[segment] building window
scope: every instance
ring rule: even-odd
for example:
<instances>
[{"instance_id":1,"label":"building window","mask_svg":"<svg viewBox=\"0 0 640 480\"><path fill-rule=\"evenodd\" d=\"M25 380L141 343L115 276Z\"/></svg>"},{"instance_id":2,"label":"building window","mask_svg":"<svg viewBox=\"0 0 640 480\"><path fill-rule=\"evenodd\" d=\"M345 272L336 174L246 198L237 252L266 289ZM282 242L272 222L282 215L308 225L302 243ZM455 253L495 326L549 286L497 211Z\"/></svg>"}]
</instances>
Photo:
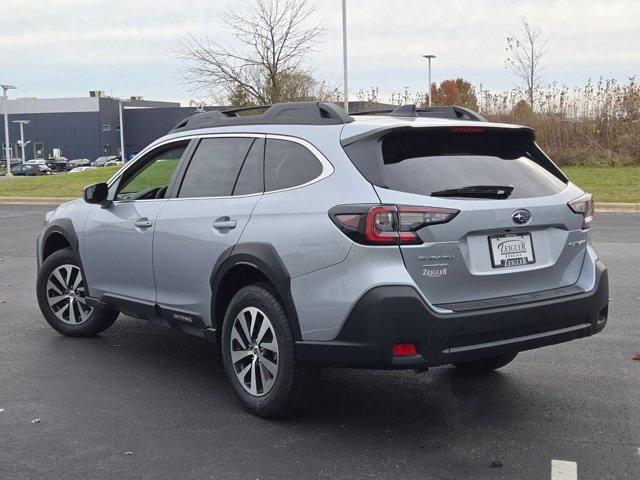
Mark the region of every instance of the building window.
<instances>
[{"instance_id":1,"label":"building window","mask_svg":"<svg viewBox=\"0 0 640 480\"><path fill-rule=\"evenodd\" d=\"M119 132L120 130L120 125L116 125L115 130Z\"/></svg>"},{"instance_id":2,"label":"building window","mask_svg":"<svg viewBox=\"0 0 640 480\"><path fill-rule=\"evenodd\" d=\"M107 132L111 131L111 125L107 124L103 124L101 128L103 132Z\"/></svg>"}]
</instances>

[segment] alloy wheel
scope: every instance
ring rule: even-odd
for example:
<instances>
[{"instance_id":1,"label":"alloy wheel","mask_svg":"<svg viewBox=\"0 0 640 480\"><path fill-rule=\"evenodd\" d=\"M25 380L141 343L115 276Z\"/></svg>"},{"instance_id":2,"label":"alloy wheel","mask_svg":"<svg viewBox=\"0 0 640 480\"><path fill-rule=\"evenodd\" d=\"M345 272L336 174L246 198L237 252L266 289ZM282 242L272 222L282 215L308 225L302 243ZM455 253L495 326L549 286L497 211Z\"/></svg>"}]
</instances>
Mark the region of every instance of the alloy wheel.
<instances>
[{"instance_id":1,"label":"alloy wheel","mask_svg":"<svg viewBox=\"0 0 640 480\"><path fill-rule=\"evenodd\" d=\"M78 266L70 264L66 264L60 266L53 270L48 279L46 289L46 295L49 306L58 319L65 323L72 325L77 325L86 321L92 314L93 308L87 305L85 297L86 295L85 288L81 271Z\"/></svg>"},{"instance_id":2,"label":"alloy wheel","mask_svg":"<svg viewBox=\"0 0 640 480\"><path fill-rule=\"evenodd\" d=\"M274 328L266 314L258 308L248 307L240 311L234 320L230 338L230 344L231 360L236 377L245 390L253 396L264 396L273 388L278 372L278 346Z\"/></svg>"}]
</instances>

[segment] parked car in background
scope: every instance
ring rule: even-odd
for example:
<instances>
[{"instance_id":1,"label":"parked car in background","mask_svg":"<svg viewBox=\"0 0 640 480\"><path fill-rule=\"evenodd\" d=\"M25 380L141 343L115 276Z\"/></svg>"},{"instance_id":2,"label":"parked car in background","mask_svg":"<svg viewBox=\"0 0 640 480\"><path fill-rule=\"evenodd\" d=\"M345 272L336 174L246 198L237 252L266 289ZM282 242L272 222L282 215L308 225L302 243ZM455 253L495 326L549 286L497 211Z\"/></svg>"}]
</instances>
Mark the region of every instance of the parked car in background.
<instances>
[{"instance_id":1,"label":"parked car in background","mask_svg":"<svg viewBox=\"0 0 640 480\"><path fill-rule=\"evenodd\" d=\"M43 159L37 158L39 159L32 159L28 160L23 164L32 165L46 165L46 161Z\"/></svg>"},{"instance_id":2,"label":"parked car in background","mask_svg":"<svg viewBox=\"0 0 640 480\"><path fill-rule=\"evenodd\" d=\"M104 156L97 158L95 161L91 162L91 166L96 167L104 167L108 162L113 161L117 161L118 157L114 156Z\"/></svg>"},{"instance_id":3,"label":"parked car in background","mask_svg":"<svg viewBox=\"0 0 640 480\"><path fill-rule=\"evenodd\" d=\"M55 172L59 172L66 171L67 167L68 159L64 157L59 157L57 158L53 158L46 160L46 164L51 170Z\"/></svg>"},{"instance_id":4,"label":"parked car in background","mask_svg":"<svg viewBox=\"0 0 640 480\"><path fill-rule=\"evenodd\" d=\"M83 159L74 159L67 162L66 167L67 170L70 171L75 168L78 167L90 166L91 165L91 161L90 160L86 158L81 158Z\"/></svg>"},{"instance_id":5,"label":"parked car in background","mask_svg":"<svg viewBox=\"0 0 640 480\"><path fill-rule=\"evenodd\" d=\"M110 160L103 166L107 167L114 166L119 166L124 165L124 162L120 160Z\"/></svg>"},{"instance_id":6,"label":"parked car in background","mask_svg":"<svg viewBox=\"0 0 640 480\"><path fill-rule=\"evenodd\" d=\"M30 176L47 175L51 174L51 169L45 165L35 164L28 164L27 163L23 164L17 165L11 168L12 175L19 176Z\"/></svg>"},{"instance_id":7,"label":"parked car in background","mask_svg":"<svg viewBox=\"0 0 640 480\"><path fill-rule=\"evenodd\" d=\"M82 167L77 167L72 169L67 172L69 173L77 173L95 169L97 167L85 166L80 166Z\"/></svg>"}]
</instances>

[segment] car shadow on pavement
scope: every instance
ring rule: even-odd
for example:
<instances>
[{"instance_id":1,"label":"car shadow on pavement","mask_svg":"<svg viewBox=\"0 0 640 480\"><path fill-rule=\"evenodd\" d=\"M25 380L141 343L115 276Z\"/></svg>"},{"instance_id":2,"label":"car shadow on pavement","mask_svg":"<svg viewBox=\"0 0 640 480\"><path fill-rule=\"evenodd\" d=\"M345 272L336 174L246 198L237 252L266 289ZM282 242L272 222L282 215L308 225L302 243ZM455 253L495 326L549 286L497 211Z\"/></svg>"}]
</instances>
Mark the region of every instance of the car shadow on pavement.
<instances>
[{"instance_id":1,"label":"car shadow on pavement","mask_svg":"<svg viewBox=\"0 0 640 480\"><path fill-rule=\"evenodd\" d=\"M523 410L524 387L508 369L517 370L517 359L513 367L509 366L502 371L475 377L469 376L452 367L441 367L417 374L412 371L379 371L325 368L310 408L283 422L308 423L347 423L364 427L374 422L379 427L383 425L420 424L430 429L449 428L466 423L473 425L478 418L484 424L488 422L512 422L532 413ZM190 396L205 400L211 394L228 409L242 411L228 384L217 348L204 341L141 321L121 316L111 329L99 337L88 339L78 339L56 336L43 345L45 362L56 355L82 368L88 364L104 378L108 379L110 387L126 389L135 383L137 391L146 385L153 390L156 401L162 402L162 396L169 398L176 394L172 391L163 391L163 385L186 389ZM66 365L66 372L74 372Z\"/></svg>"}]
</instances>

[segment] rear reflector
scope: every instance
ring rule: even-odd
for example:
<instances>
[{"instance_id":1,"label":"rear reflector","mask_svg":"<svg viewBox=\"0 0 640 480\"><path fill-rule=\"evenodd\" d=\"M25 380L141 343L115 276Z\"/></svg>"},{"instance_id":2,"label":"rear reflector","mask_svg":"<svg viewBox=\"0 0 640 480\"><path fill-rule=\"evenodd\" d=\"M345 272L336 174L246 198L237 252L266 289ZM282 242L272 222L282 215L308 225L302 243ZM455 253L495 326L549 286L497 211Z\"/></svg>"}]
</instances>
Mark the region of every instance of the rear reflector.
<instances>
[{"instance_id":1,"label":"rear reflector","mask_svg":"<svg viewBox=\"0 0 640 480\"><path fill-rule=\"evenodd\" d=\"M417 349L415 344L409 343L404 343L402 344L394 344L393 349L393 356L398 357L402 357L413 356L417 355Z\"/></svg>"}]
</instances>

